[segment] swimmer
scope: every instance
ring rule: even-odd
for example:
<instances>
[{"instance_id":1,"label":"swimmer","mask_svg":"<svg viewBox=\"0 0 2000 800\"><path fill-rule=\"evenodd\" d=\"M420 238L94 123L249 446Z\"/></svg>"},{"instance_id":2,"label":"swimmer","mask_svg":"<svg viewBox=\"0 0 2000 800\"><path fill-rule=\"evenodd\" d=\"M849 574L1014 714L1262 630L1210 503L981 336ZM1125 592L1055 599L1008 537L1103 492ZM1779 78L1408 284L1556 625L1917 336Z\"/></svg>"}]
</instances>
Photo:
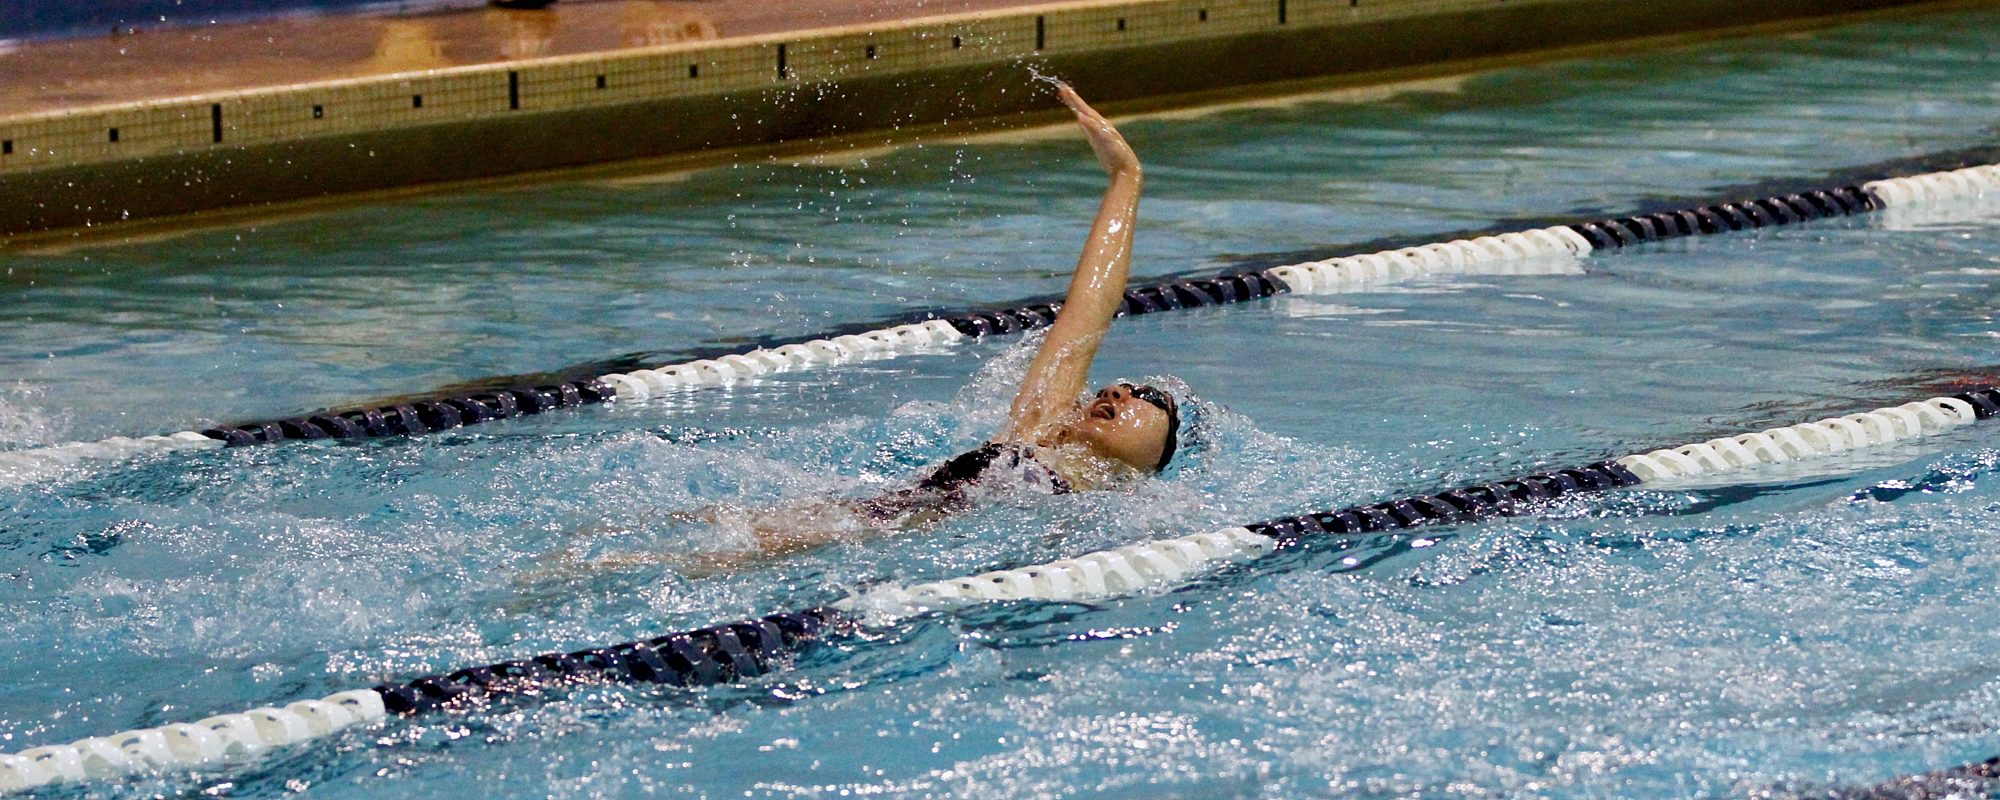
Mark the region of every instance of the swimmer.
<instances>
[{"instance_id":1,"label":"swimmer","mask_svg":"<svg viewBox=\"0 0 2000 800\"><path fill-rule=\"evenodd\" d=\"M843 504L864 529L917 528L975 505L977 497L1010 492L1053 494L1108 488L1159 473L1171 462L1177 448L1179 417L1177 400L1157 387L1120 383L1105 387L1080 403L1090 367L1115 316L1127 284L1143 176L1139 159L1115 127L1067 85L1056 83L1058 96L1073 113L1110 180L1060 309L1034 357L1011 404L1007 425L984 445L946 461L910 487L870 499ZM822 507L809 525L794 515L785 525L774 519L751 519L763 555L785 554L842 538L841 525L826 525Z\"/></svg>"},{"instance_id":2,"label":"swimmer","mask_svg":"<svg viewBox=\"0 0 2000 800\"><path fill-rule=\"evenodd\" d=\"M774 509L713 506L678 518L748 529L754 534L756 550L713 552L675 558L633 553L598 560L598 566L619 567L669 562L686 572L706 572L888 531L920 529L978 504L979 499L1012 493L1056 494L1110 488L1159 473L1172 461L1178 444L1179 411L1175 397L1156 387L1121 383L1102 388L1086 401L1081 401L1089 370L1125 292L1143 176L1138 158L1117 130L1067 85L1056 83L1059 97L1073 112L1110 180L1061 307L1032 360L1012 402L1007 425L985 444L945 462L909 487L866 500L826 502Z\"/></svg>"}]
</instances>

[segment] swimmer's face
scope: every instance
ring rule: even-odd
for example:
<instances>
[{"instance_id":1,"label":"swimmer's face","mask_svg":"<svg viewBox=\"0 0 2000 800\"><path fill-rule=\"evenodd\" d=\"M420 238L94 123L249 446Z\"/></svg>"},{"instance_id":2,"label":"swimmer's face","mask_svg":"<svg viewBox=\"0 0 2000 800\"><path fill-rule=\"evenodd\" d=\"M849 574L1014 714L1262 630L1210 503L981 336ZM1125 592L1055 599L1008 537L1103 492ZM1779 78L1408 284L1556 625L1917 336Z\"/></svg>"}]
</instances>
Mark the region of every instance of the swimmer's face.
<instances>
[{"instance_id":1,"label":"swimmer's face","mask_svg":"<svg viewBox=\"0 0 2000 800\"><path fill-rule=\"evenodd\" d=\"M1063 440L1083 444L1098 456L1122 463L1142 472L1154 472L1164 451L1172 423L1168 413L1152 403L1134 396L1134 387L1129 384L1117 384L1103 389L1090 401L1080 405L1081 416L1063 429Z\"/></svg>"}]
</instances>

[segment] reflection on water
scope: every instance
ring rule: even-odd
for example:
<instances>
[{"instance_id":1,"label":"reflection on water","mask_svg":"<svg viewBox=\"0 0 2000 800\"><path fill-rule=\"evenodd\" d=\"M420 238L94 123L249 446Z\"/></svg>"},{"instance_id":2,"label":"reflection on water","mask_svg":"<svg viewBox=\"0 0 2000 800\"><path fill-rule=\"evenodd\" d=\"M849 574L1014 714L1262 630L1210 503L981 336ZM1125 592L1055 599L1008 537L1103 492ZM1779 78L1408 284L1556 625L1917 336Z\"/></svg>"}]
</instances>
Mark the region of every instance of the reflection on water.
<instances>
[{"instance_id":1,"label":"reflection on water","mask_svg":"<svg viewBox=\"0 0 2000 800\"><path fill-rule=\"evenodd\" d=\"M1983 196L1965 198L1943 203L1922 203L1891 207L1881 212L1883 225L1894 230L1928 230L1943 234L1961 230L1973 230L1988 227L2000 221L2000 194L1988 194Z\"/></svg>"}]
</instances>

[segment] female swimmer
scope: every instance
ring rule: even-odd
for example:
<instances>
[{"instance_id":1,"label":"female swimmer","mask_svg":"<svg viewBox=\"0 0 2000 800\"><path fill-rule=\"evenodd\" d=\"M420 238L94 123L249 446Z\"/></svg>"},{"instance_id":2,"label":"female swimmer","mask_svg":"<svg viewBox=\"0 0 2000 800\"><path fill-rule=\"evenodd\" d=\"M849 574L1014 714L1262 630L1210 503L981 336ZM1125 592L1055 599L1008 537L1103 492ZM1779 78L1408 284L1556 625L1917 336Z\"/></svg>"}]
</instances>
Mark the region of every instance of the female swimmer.
<instances>
[{"instance_id":1,"label":"female swimmer","mask_svg":"<svg viewBox=\"0 0 2000 800\"><path fill-rule=\"evenodd\" d=\"M699 572L736 567L755 560L796 552L834 541L862 538L889 530L921 528L992 497L1013 493L1057 494L1105 488L1161 472L1175 456L1180 421L1175 397L1159 388L1122 383L1103 388L1087 401L1080 401L1090 367L1120 303L1126 286L1143 175L1138 159L1118 131L1069 87L1058 83L1058 96L1074 113L1110 180L1060 309L1026 371L1004 428L984 445L953 458L908 487L872 498L763 509L717 506L677 516L692 521L747 527L755 536L755 549L666 557L686 571ZM661 554L629 554L597 560L597 566L634 566L660 562Z\"/></svg>"},{"instance_id":2,"label":"female swimmer","mask_svg":"<svg viewBox=\"0 0 2000 800\"><path fill-rule=\"evenodd\" d=\"M1175 397L1159 388L1121 383L1103 388L1087 401L1080 401L1090 367L1116 313L1126 287L1143 176L1139 160L1115 127L1066 85L1057 84L1059 97L1073 112L1110 180L1060 309L1029 366L1011 406L1007 425L984 445L949 460L910 487L865 500L750 515L762 555L778 555L813 547L858 531L919 527L977 504L979 498L1013 491L1052 494L1107 487L1162 471L1175 456L1180 418ZM720 519L713 509L704 517Z\"/></svg>"}]
</instances>

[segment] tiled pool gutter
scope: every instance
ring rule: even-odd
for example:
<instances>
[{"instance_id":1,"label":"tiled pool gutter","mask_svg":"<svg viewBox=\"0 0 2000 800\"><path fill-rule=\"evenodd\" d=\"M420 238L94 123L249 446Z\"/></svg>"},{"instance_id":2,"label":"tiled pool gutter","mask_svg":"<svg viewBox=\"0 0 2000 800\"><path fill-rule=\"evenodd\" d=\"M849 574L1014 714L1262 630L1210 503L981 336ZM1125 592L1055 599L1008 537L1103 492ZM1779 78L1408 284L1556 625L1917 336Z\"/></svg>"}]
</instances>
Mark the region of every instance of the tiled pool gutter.
<instances>
[{"instance_id":1,"label":"tiled pool gutter","mask_svg":"<svg viewBox=\"0 0 2000 800\"><path fill-rule=\"evenodd\" d=\"M1293 81L1424 67L1476 59L1934 3L1903 0L1316 0L1086 0L891 23L556 57L0 117L0 239L375 191L945 124L965 130L1052 106L1017 76L1021 62L1044 63L1101 103L1165 98Z\"/></svg>"}]
</instances>

